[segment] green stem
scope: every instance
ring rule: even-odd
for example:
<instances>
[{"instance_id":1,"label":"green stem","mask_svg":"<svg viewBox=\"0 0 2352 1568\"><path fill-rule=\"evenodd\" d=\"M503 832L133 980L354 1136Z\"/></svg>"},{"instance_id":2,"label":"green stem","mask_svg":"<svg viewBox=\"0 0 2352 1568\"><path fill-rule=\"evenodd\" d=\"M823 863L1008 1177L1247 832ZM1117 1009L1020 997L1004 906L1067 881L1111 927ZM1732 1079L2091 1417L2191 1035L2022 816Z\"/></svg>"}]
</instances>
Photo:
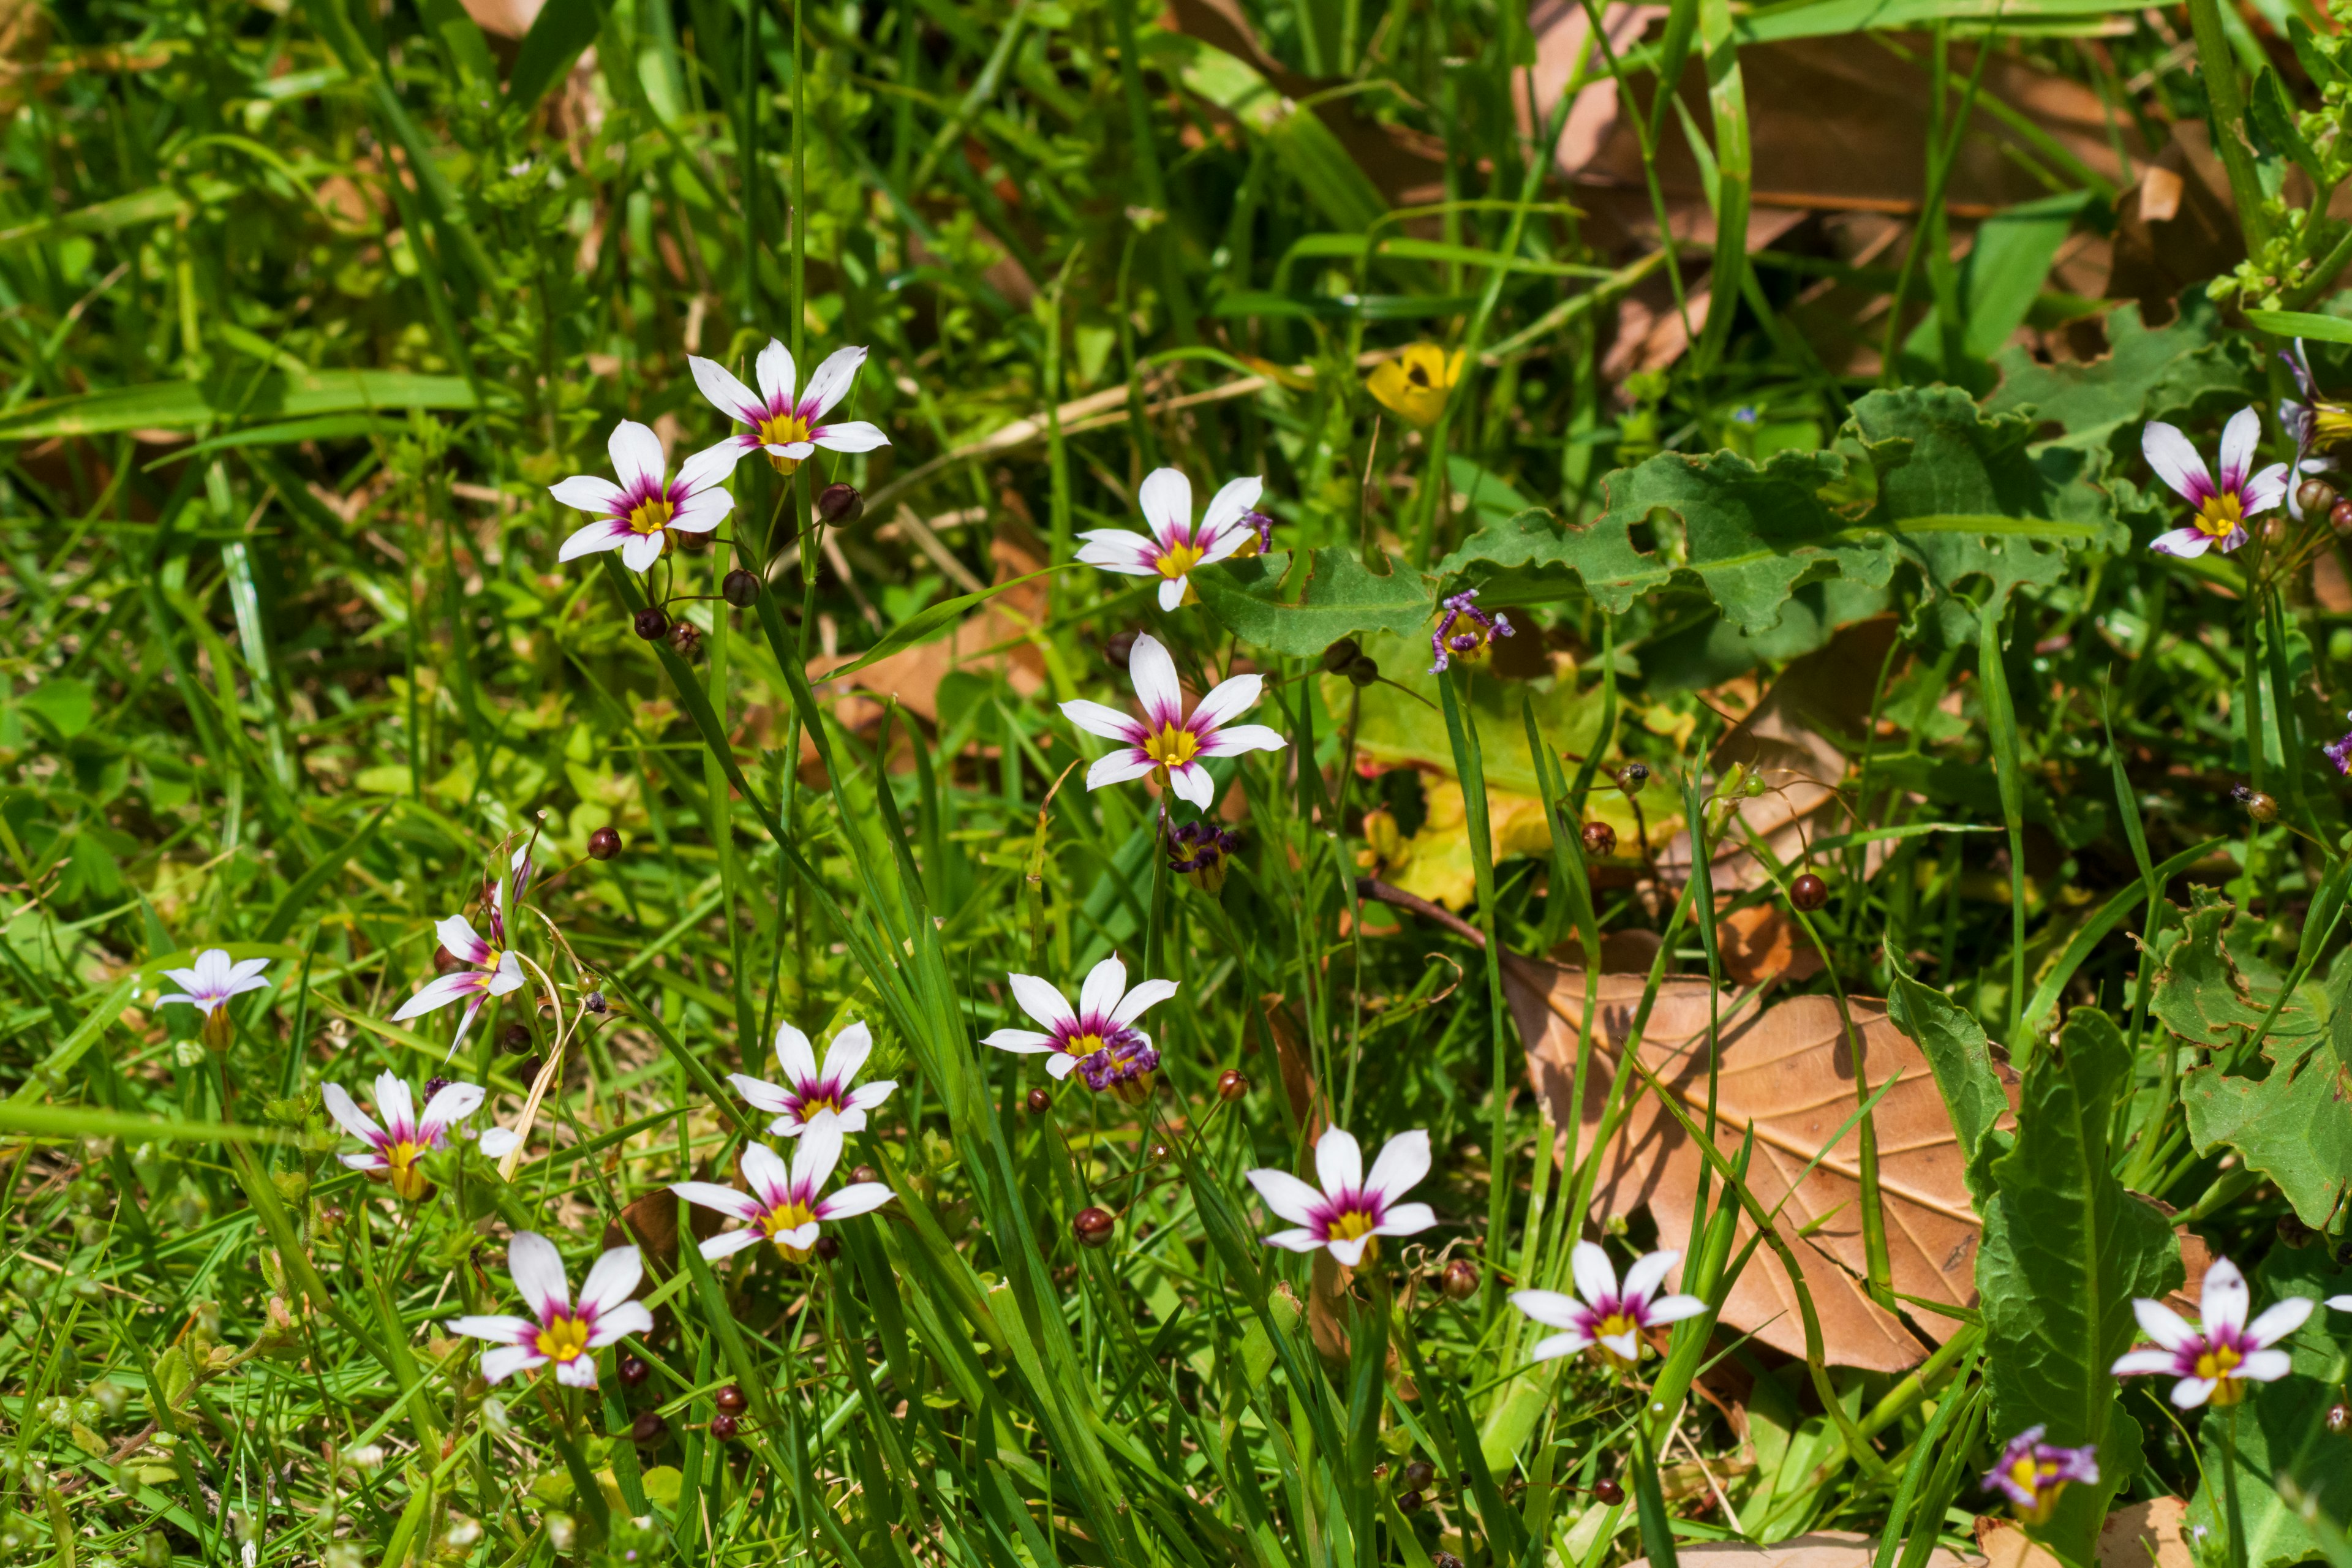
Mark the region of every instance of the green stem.
<instances>
[{"instance_id":1,"label":"green stem","mask_svg":"<svg viewBox=\"0 0 2352 1568\"><path fill-rule=\"evenodd\" d=\"M2207 89L2213 144L2226 169L2232 198L2249 254L2259 256L2270 237L2263 191L2244 134L2245 103L2237 77L2237 66L2223 28L2218 0L2189 0L2188 7L2201 79Z\"/></svg>"}]
</instances>

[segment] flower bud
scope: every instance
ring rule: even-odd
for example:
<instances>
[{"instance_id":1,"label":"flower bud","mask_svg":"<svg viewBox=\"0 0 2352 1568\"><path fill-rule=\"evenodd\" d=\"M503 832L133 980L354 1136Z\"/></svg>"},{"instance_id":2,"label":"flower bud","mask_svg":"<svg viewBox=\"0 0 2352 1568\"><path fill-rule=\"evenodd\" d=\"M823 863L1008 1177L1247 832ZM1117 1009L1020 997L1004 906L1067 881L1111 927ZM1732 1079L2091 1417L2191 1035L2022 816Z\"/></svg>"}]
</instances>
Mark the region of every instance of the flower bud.
<instances>
[{"instance_id":1,"label":"flower bud","mask_svg":"<svg viewBox=\"0 0 2352 1568\"><path fill-rule=\"evenodd\" d=\"M1025 1103L1029 1111L1034 1114L1043 1114L1051 1109L1052 1098L1050 1092L1042 1088L1034 1088L1028 1092Z\"/></svg>"},{"instance_id":2,"label":"flower bud","mask_svg":"<svg viewBox=\"0 0 2352 1568\"><path fill-rule=\"evenodd\" d=\"M1424 1498L1419 1489L1411 1489L1403 1492L1397 1500L1396 1505L1401 1513L1411 1514L1422 1509L1424 1504Z\"/></svg>"},{"instance_id":3,"label":"flower bud","mask_svg":"<svg viewBox=\"0 0 2352 1568\"><path fill-rule=\"evenodd\" d=\"M2275 820L2278 811L2277 804L2273 797L2265 793L2254 790L2242 784L2232 787L2231 798L2243 809L2251 818L2259 823L2268 823Z\"/></svg>"},{"instance_id":4,"label":"flower bud","mask_svg":"<svg viewBox=\"0 0 2352 1568\"><path fill-rule=\"evenodd\" d=\"M719 1442L730 1442L737 1436L740 1426L740 1420L737 1415L722 1412L712 1418L708 1428L711 1437Z\"/></svg>"},{"instance_id":5,"label":"flower bud","mask_svg":"<svg viewBox=\"0 0 2352 1568\"><path fill-rule=\"evenodd\" d=\"M1481 1283L1481 1275L1477 1266L1465 1258L1457 1258L1448 1262L1440 1278L1440 1289L1450 1300L1460 1301L1468 1300L1477 1292Z\"/></svg>"},{"instance_id":6,"label":"flower bud","mask_svg":"<svg viewBox=\"0 0 2352 1568\"><path fill-rule=\"evenodd\" d=\"M1072 1226L1075 1237L1081 1245L1097 1249L1112 1241L1116 1228L1116 1220L1110 1213L1099 1207L1089 1207L1079 1212L1073 1219Z\"/></svg>"},{"instance_id":7,"label":"flower bud","mask_svg":"<svg viewBox=\"0 0 2352 1568\"><path fill-rule=\"evenodd\" d=\"M609 1011L609 1003L602 992L592 990L584 994L582 1005L584 1010L591 1015L601 1016Z\"/></svg>"},{"instance_id":8,"label":"flower bud","mask_svg":"<svg viewBox=\"0 0 2352 1568\"><path fill-rule=\"evenodd\" d=\"M880 1181L880 1174L877 1169L869 1165L860 1164L853 1168L851 1178L853 1182L860 1184L875 1183Z\"/></svg>"},{"instance_id":9,"label":"flower bud","mask_svg":"<svg viewBox=\"0 0 2352 1568\"><path fill-rule=\"evenodd\" d=\"M1404 1466L1402 1474L1402 1482L1406 1489L1417 1492L1427 1489L1435 1479L1434 1466L1423 1459L1414 1459Z\"/></svg>"},{"instance_id":10,"label":"flower bud","mask_svg":"<svg viewBox=\"0 0 2352 1568\"><path fill-rule=\"evenodd\" d=\"M1622 1485L1613 1479L1603 1478L1596 1480L1591 1489L1591 1495L1601 1504L1614 1506L1623 1503L1624 1496Z\"/></svg>"},{"instance_id":11,"label":"flower bud","mask_svg":"<svg viewBox=\"0 0 2352 1568\"><path fill-rule=\"evenodd\" d=\"M1789 897L1791 904L1799 910L1811 912L1823 908L1828 899L1828 889L1824 880L1817 874L1808 871L1796 878L1790 885Z\"/></svg>"},{"instance_id":12,"label":"flower bud","mask_svg":"<svg viewBox=\"0 0 2352 1568\"><path fill-rule=\"evenodd\" d=\"M2336 489L2325 480L2315 476L2305 477L2297 488L2296 500L2300 510L2306 518L2330 514L2338 499Z\"/></svg>"},{"instance_id":13,"label":"flower bud","mask_svg":"<svg viewBox=\"0 0 2352 1568\"><path fill-rule=\"evenodd\" d=\"M739 567L730 571L722 581L721 593L727 603L738 608L750 608L756 603L760 589L760 579L749 570Z\"/></svg>"},{"instance_id":14,"label":"flower bud","mask_svg":"<svg viewBox=\"0 0 2352 1568\"><path fill-rule=\"evenodd\" d=\"M1321 657L1321 668L1328 673L1345 673L1362 655L1360 645L1355 638L1346 637L1330 646Z\"/></svg>"},{"instance_id":15,"label":"flower bud","mask_svg":"<svg viewBox=\"0 0 2352 1568\"><path fill-rule=\"evenodd\" d=\"M669 633L670 624L666 614L659 607L648 606L636 612L632 622L635 636L649 642L660 639Z\"/></svg>"},{"instance_id":16,"label":"flower bud","mask_svg":"<svg viewBox=\"0 0 2352 1568\"><path fill-rule=\"evenodd\" d=\"M1614 853L1617 846L1617 838L1614 829L1607 823L1596 820L1585 823L1580 830L1580 838L1587 855L1597 858L1609 857Z\"/></svg>"},{"instance_id":17,"label":"flower bud","mask_svg":"<svg viewBox=\"0 0 2352 1568\"><path fill-rule=\"evenodd\" d=\"M632 1440L637 1447L651 1447L658 1444L666 1438L668 1430L667 1421L656 1411L646 1410L637 1414L632 1424L630 1435Z\"/></svg>"},{"instance_id":18,"label":"flower bud","mask_svg":"<svg viewBox=\"0 0 2352 1568\"><path fill-rule=\"evenodd\" d=\"M1645 763L1635 760L1625 764L1615 775L1615 781L1623 794L1630 797L1640 793L1651 777L1651 771Z\"/></svg>"},{"instance_id":19,"label":"flower bud","mask_svg":"<svg viewBox=\"0 0 2352 1568\"><path fill-rule=\"evenodd\" d=\"M1223 1071L1216 1081L1216 1091L1221 1100L1227 1102L1238 1100L1246 1095L1251 1086L1249 1079L1236 1069L1228 1068Z\"/></svg>"},{"instance_id":20,"label":"flower bud","mask_svg":"<svg viewBox=\"0 0 2352 1568\"><path fill-rule=\"evenodd\" d=\"M508 1023L500 1031L499 1043L501 1049L510 1055L525 1055L532 1049L532 1034L528 1026L520 1023Z\"/></svg>"},{"instance_id":21,"label":"flower bud","mask_svg":"<svg viewBox=\"0 0 2352 1568\"><path fill-rule=\"evenodd\" d=\"M719 1411L731 1414L740 1413L748 1407L748 1397L740 1384L730 1383L719 1388L713 1396L714 1404Z\"/></svg>"},{"instance_id":22,"label":"flower bud","mask_svg":"<svg viewBox=\"0 0 2352 1568\"><path fill-rule=\"evenodd\" d=\"M1359 656L1347 667L1346 675L1351 684L1360 689L1377 683L1381 677L1378 662L1367 656Z\"/></svg>"},{"instance_id":23,"label":"flower bud","mask_svg":"<svg viewBox=\"0 0 2352 1568\"><path fill-rule=\"evenodd\" d=\"M838 1258L842 1250L842 1245L835 1237L821 1234L812 1245L812 1250L818 1258L826 1262L831 1262Z\"/></svg>"},{"instance_id":24,"label":"flower bud","mask_svg":"<svg viewBox=\"0 0 2352 1568\"><path fill-rule=\"evenodd\" d=\"M671 647L681 658L691 660L698 655L702 633L692 623L681 620L670 628L667 640Z\"/></svg>"},{"instance_id":25,"label":"flower bud","mask_svg":"<svg viewBox=\"0 0 2352 1568\"><path fill-rule=\"evenodd\" d=\"M608 861L614 858L622 851L623 840L617 830L606 825L596 829L591 834L587 842L587 851L592 858L601 861Z\"/></svg>"},{"instance_id":26,"label":"flower bud","mask_svg":"<svg viewBox=\"0 0 2352 1568\"><path fill-rule=\"evenodd\" d=\"M2332 528L2339 534L2352 534L2352 500L2338 499L2328 510L2327 519Z\"/></svg>"},{"instance_id":27,"label":"flower bud","mask_svg":"<svg viewBox=\"0 0 2352 1568\"><path fill-rule=\"evenodd\" d=\"M818 494L814 504L819 516L828 526L845 527L857 521L862 515L864 504L862 493L855 487L845 482L838 482L827 487Z\"/></svg>"},{"instance_id":28,"label":"flower bud","mask_svg":"<svg viewBox=\"0 0 2352 1568\"><path fill-rule=\"evenodd\" d=\"M633 1355L624 1355L618 1364L618 1374L625 1385L633 1388L643 1384L651 1374L651 1367L643 1358Z\"/></svg>"}]
</instances>

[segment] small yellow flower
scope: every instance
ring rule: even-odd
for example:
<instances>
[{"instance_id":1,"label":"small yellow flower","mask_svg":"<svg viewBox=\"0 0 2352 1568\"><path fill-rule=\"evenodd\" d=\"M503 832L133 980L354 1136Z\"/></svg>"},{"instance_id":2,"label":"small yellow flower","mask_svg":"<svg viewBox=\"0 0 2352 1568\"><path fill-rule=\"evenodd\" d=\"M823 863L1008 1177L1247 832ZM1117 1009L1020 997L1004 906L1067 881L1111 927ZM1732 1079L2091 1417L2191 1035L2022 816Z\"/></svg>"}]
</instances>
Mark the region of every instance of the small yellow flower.
<instances>
[{"instance_id":1,"label":"small yellow flower","mask_svg":"<svg viewBox=\"0 0 2352 1568\"><path fill-rule=\"evenodd\" d=\"M1448 353L1437 343L1420 342L1406 348L1400 359L1387 361L1375 367L1367 379L1367 388L1379 403L1406 420L1423 428L1436 424L1451 389L1460 378L1464 359L1462 351Z\"/></svg>"}]
</instances>

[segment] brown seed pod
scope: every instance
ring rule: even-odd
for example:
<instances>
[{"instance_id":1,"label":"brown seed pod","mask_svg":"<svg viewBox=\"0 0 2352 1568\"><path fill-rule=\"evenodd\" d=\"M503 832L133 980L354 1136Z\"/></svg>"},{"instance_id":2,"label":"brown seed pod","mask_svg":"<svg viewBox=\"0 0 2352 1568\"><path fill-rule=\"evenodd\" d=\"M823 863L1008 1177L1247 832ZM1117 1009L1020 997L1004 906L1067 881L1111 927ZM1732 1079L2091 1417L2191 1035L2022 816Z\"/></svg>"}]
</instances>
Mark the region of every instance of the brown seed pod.
<instances>
[{"instance_id":1,"label":"brown seed pod","mask_svg":"<svg viewBox=\"0 0 2352 1568\"><path fill-rule=\"evenodd\" d=\"M1227 1068L1220 1075L1216 1082L1216 1091L1221 1100L1231 1102L1244 1098L1251 1086L1249 1079L1236 1069Z\"/></svg>"},{"instance_id":2,"label":"brown seed pod","mask_svg":"<svg viewBox=\"0 0 2352 1568\"><path fill-rule=\"evenodd\" d=\"M1580 836L1587 855L1598 858L1613 855L1617 846L1617 837L1613 828L1607 823L1597 820L1584 823Z\"/></svg>"},{"instance_id":3,"label":"brown seed pod","mask_svg":"<svg viewBox=\"0 0 2352 1568\"><path fill-rule=\"evenodd\" d=\"M1429 1488L1435 1477L1435 1467L1425 1460L1416 1459L1406 1463L1402 1473L1402 1484L1412 1491L1423 1491Z\"/></svg>"},{"instance_id":4,"label":"brown seed pod","mask_svg":"<svg viewBox=\"0 0 2352 1568\"><path fill-rule=\"evenodd\" d=\"M1073 1234L1082 1246L1097 1248L1106 1245L1113 1238L1116 1229L1116 1219L1109 1212L1098 1207L1089 1207L1079 1212L1072 1221Z\"/></svg>"},{"instance_id":5,"label":"brown seed pod","mask_svg":"<svg viewBox=\"0 0 2352 1568\"><path fill-rule=\"evenodd\" d=\"M713 1396L713 1402L719 1411L730 1414L739 1414L748 1407L749 1401L747 1395L740 1384L730 1384L719 1388Z\"/></svg>"},{"instance_id":6,"label":"brown seed pod","mask_svg":"<svg viewBox=\"0 0 2352 1568\"><path fill-rule=\"evenodd\" d=\"M1360 646L1356 639L1349 637L1341 639L1329 647L1321 657L1321 668L1328 673L1344 673L1361 655Z\"/></svg>"},{"instance_id":7,"label":"brown seed pod","mask_svg":"<svg viewBox=\"0 0 2352 1568\"><path fill-rule=\"evenodd\" d=\"M587 844L588 855L600 861L608 861L617 857L623 847L623 839L618 831L608 825L598 828L590 835Z\"/></svg>"},{"instance_id":8,"label":"brown seed pod","mask_svg":"<svg viewBox=\"0 0 2352 1568\"><path fill-rule=\"evenodd\" d=\"M2244 810L2251 818L2259 823L2268 823L2275 820L2278 811L2277 803L2272 795L2242 784L2232 787L2231 799Z\"/></svg>"},{"instance_id":9,"label":"brown seed pod","mask_svg":"<svg viewBox=\"0 0 2352 1568\"><path fill-rule=\"evenodd\" d=\"M2296 500L2301 512L2306 517L2316 517L2329 514L2338 500L2337 491L2325 480L2315 476L2306 476L2296 489Z\"/></svg>"},{"instance_id":10,"label":"brown seed pod","mask_svg":"<svg viewBox=\"0 0 2352 1568\"><path fill-rule=\"evenodd\" d=\"M702 633L692 623L681 620L672 626L667 639L672 648L680 658L690 660L697 657L700 648Z\"/></svg>"},{"instance_id":11,"label":"brown seed pod","mask_svg":"<svg viewBox=\"0 0 2352 1568\"><path fill-rule=\"evenodd\" d=\"M641 1358L632 1355L625 1355L620 1359L617 1370L624 1385L633 1388L641 1385L651 1374L650 1364Z\"/></svg>"},{"instance_id":12,"label":"brown seed pod","mask_svg":"<svg viewBox=\"0 0 2352 1568\"><path fill-rule=\"evenodd\" d=\"M528 1026L519 1023L509 1023L502 1027L499 1036L499 1046L502 1050L510 1055L526 1055L532 1047L532 1036Z\"/></svg>"},{"instance_id":13,"label":"brown seed pod","mask_svg":"<svg viewBox=\"0 0 2352 1568\"><path fill-rule=\"evenodd\" d=\"M730 571L722 581L721 593L727 603L738 608L748 608L756 604L760 589L760 579L749 570L739 567Z\"/></svg>"},{"instance_id":14,"label":"brown seed pod","mask_svg":"<svg viewBox=\"0 0 2352 1568\"><path fill-rule=\"evenodd\" d=\"M1051 1109L1052 1098L1049 1092L1042 1087L1029 1090L1026 1099L1026 1105L1029 1111L1040 1115Z\"/></svg>"},{"instance_id":15,"label":"brown seed pod","mask_svg":"<svg viewBox=\"0 0 2352 1568\"><path fill-rule=\"evenodd\" d=\"M1825 905L1830 893L1826 882L1817 874L1808 871L1796 878L1790 885L1790 900L1796 909L1808 912L1818 910Z\"/></svg>"},{"instance_id":16,"label":"brown seed pod","mask_svg":"<svg viewBox=\"0 0 2352 1568\"><path fill-rule=\"evenodd\" d=\"M651 1410L639 1412L633 1421L630 1435L634 1443L640 1447L650 1447L659 1444L667 1435L667 1424L658 1413Z\"/></svg>"},{"instance_id":17,"label":"brown seed pod","mask_svg":"<svg viewBox=\"0 0 2352 1568\"><path fill-rule=\"evenodd\" d=\"M853 1168L852 1181L860 1184L877 1183L880 1178L880 1173L875 1168L868 1165L861 1164Z\"/></svg>"},{"instance_id":18,"label":"brown seed pod","mask_svg":"<svg viewBox=\"0 0 2352 1568\"><path fill-rule=\"evenodd\" d=\"M2338 534L2352 534L2352 500L2338 499L2328 510L2326 516L2331 526Z\"/></svg>"},{"instance_id":19,"label":"brown seed pod","mask_svg":"<svg viewBox=\"0 0 2352 1568\"><path fill-rule=\"evenodd\" d=\"M1595 1500L1609 1507L1622 1503L1624 1498L1623 1489L1616 1480L1603 1478L1595 1481L1590 1491Z\"/></svg>"},{"instance_id":20,"label":"brown seed pod","mask_svg":"<svg viewBox=\"0 0 2352 1568\"><path fill-rule=\"evenodd\" d=\"M1651 776L1651 771L1645 763L1636 761L1626 763L1615 775L1616 781L1622 793L1629 796L1635 795L1645 786Z\"/></svg>"},{"instance_id":21,"label":"brown seed pod","mask_svg":"<svg viewBox=\"0 0 2352 1568\"><path fill-rule=\"evenodd\" d=\"M828 526L845 527L856 522L862 515L865 499L856 488L845 482L840 482L826 487L816 498L815 506L820 517Z\"/></svg>"},{"instance_id":22,"label":"brown seed pod","mask_svg":"<svg viewBox=\"0 0 2352 1568\"><path fill-rule=\"evenodd\" d=\"M670 629L670 621L659 607L648 606L635 612L633 620L633 628L636 636L646 641L657 640L667 635Z\"/></svg>"},{"instance_id":23,"label":"brown seed pod","mask_svg":"<svg viewBox=\"0 0 2352 1568\"><path fill-rule=\"evenodd\" d=\"M1360 689L1377 683L1381 678L1379 664L1370 658L1360 656L1347 667L1346 675L1351 684Z\"/></svg>"},{"instance_id":24,"label":"brown seed pod","mask_svg":"<svg viewBox=\"0 0 2352 1568\"><path fill-rule=\"evenodd\" d=\"M1421 1491L1415 1489L1403 1492L1397 1500L1396 1505L1400 1511L1406 1514L1416 1512L1423 1507L1425 1501Z\"/></svg>"},{"instance_id":25,"label":"brown seed pod","mask_svg":"<svg viewBox=\"0 0 2352 1568\"><path fill-rule=\"evenodd\" d=\"M713 1438L721 1442L730 1441L737 1436L740 1426L740 1420L737 1415L721 1412L713 1417L709 1426L709 1432Z\"/></svg>"},{"instance_id":26,"label":"brown seed pod","mask_svg":"<svg viewBox=\"0 0 2352 1568\"><path fill-rule=\"evenodd\" d=\"M1475 1264L1465 1258L1457 1258L1448 1262L1440 1278L1440 1289L1447 1299L1456 1301L1466 1300L1476 1294L1481 1283L1480 1270Z\"/></svg>"}]
</instances>

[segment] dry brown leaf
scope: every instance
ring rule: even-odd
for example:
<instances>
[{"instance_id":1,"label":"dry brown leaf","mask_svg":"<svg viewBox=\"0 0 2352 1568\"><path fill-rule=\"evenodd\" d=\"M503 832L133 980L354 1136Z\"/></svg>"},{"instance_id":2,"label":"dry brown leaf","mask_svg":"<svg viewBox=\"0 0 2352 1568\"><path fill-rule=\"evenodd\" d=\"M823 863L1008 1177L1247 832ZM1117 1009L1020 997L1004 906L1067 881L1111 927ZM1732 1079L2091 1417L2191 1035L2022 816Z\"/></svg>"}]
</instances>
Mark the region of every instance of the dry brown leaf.
<instances>
[{"instance_id":1,"label":"dry brown leaf","mask_svg":"<svg viewBox=\"0 0 2352 1568\"><path fill-rule=\"evenodd\" d=\"M2137 1502L2110 1513L2104 1522L2095 1551L2098 1568L2196 1568L2196 1559L2181 1533L2187 1505L2179 1498L2167 1497ZM2007 1521L1992 1521L1979 1525L1979 1543L1985 1555L1987 1568L2063 1568L2060 1558L2031 1542L2021 1526Z\"/></svg>"},{"instance_id":2,"label":"dry brown leaf","mask_svg":"<svg viewBox=\"0 0 2352 1568\"><path fill-rule=\"evenodd\" d=\"M1917 1363L1927 1349L1898 1317L1869 1299L1858 1281L1865 1268L1859 1203L1859 1128L1848 1130L1791 1194L1791 1184L1858 1104L1853 1051L1832 998L1800 995L1762 1011L1723 994L1717 1143L1729 1155L1751 1126L1757 1141L1748 1184L1767 1208L1787 1199L1777 1227L1801 1267L1820 1320L1829 1363L1893 1373ZM1980 1228L1962 1181L1963 1161L1935 1079L1919 1049L1891 1025L1880 1001L1849 1001L1873 1089L1901 1075L1874 1110L1892 1288L1899 1293L1962 1309L1975 1302L1974 1265ZM1678 1123L1645 1094L1602 1159L1592 1209L1596 1220L1649 1206L1663 1246L1686 1251L1702 1159ZM1585 989L1584 973L1507 954L1502 967L1507 993L1527 1048L1531 1080L1566 1122ZM1705 1117L1708 1079L1701 1047L1708 1026L1708 984L1702 976L1666 980L1644 1032L1640 1059L1696 1121ZM1720 1321L1791 1355L1805 1353L1804 1331L1794 1291L1778 1255L1759 1250L1727 1298ZM1578 1123L1593 1136L1645 982L1639 976L1601 975L1593 1068ZM1940 1343L1960 1324L1918 1308L1912 1320ZM2017 1079L2003 1067L2013 1103Z\"/></svg>"},{"instance_id":3,"label":"dry brown leaf","mask_svg":"<svg viewBox=\"0 0 2352 1568\"><path fill-rule=\"evenodd\" d=\"M1675 1554L1680 1563L1699 1564L1701 1568L1869 1568L1877 1554L1877 1542L1855 1531L1820 1531L1763 1546L1737 1542L1678 1542ZM1930 1552L1927 1568L1975 1568L1982 1560L1966 1557L1939 1545ZM1636 1559L1630 1568L1649 1568L1647 1557Z\"/></svg>"},{"instance_id":4,"label":"dry brown leaf","mask_svg":"<svg viewBox=\"0 0 2352 1568\"><path fill-rule=\"evenodd\" d=\"M1754 905L1719 916L1717 929L1725 977L1736 986L1747 988L1780 979L1797 984L1822 972L1822 956L1779 903Z\"/></svg>"}]
</instances>

